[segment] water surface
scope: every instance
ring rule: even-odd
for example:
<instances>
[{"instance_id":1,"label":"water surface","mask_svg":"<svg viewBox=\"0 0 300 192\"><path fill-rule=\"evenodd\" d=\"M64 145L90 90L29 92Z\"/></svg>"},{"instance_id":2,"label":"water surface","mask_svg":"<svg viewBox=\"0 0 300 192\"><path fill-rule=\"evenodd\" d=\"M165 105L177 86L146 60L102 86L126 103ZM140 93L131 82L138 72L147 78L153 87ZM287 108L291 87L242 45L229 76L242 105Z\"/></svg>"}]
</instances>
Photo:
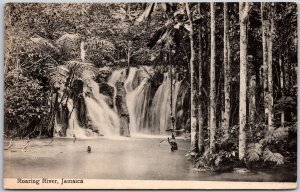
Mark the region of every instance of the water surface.
<instances>
[{"instance_id":1,"label":"water surface","mask_svg":"<svg viewBox=\"0 0 300 192\"><path fill-rule=\"evenodd\" d=\"M296 181L296 168L285 168L241 174L233 173L197 172L193 171L191 162L184 156L188 152L189 142L182 139L178 140L179 150L171 153L168 143L159 144L164 138L127 138L123 137L109 138L100 137L91 139L77 139L74 144L73 139L56 138L49 146L51 140L47 139L39 140L32 140L30 146L25 150L21 150L23 144L16 142L11 149L4 151L4 173L6 178L61 178L94 179L134 179L157 180L184 180L215 181ZM87 146L91 146L93 152L87 153Z\"/></svg>"}]
</instances>

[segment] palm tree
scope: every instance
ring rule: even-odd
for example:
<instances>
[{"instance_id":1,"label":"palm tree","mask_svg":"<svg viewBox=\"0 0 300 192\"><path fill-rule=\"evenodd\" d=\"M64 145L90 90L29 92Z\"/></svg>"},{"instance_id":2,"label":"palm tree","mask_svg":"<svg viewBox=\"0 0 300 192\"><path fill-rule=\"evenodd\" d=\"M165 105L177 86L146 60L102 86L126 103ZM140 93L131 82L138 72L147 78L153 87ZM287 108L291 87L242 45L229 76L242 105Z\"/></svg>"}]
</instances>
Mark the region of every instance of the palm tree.
<instances>
[{"instance_id":1,"label":"palm tree","mask_svg":"<svg viewBox=\"0 0 300 192\"><path fill-rule=\"evenodd\" d=\"M210 72L210 118L209 116L210 122L209 124L210 128L210 145L209 150L210 148L210 153L214 153L215 147L215 142L216 122L216 83L215 79L216 73L215 75L216 51L215 32L216 27L215 24L215 3L211 2L210 4L211 16L211 53Z\"/></svg>"},{"instance_id":2,"label":"palm tree","mask_svg":"<svg viewBox=\"0 0 300 192\"><path fill-rule=\"evenodd\" d=\"M203 96L202 98L203 80L203 72L202 65L203 67L202 50L202 29L201 31L202 26L202 22L200 22L198 38L199 38L199 51L198 55L199 59L198 71L199 73L198 88L199 93L198 98L198 120L199 124L198 129L198 146L199 152L200 154L204 152L204 136L203 129L204 131L203 124L204 126L203 110L203 106L202 102ZM198 11L201 19L202 16L201 13L201 3L198 3Z\"/></svg>"},{"instance_id":3,"label":"palm tree","mask_svg":"<svg viewBox=\"0 0 300 192\"><path fill-rule=\"evenodd\" d=\"M195 70L195 57L196 51L195 53L194 38L194 33L193 20L189 5L189 3L186 3L186 10L190 27L189 33L190 45L191 54L190 59L190 85L191 96L190 101L191 105L190 110L191 108L191 152L196 152L197 150L197 143L196 134L197 124L196 105L197 107L196 99L197 97L195 77L196 77Z\"/></svg>"},{"instance_id":4,"label":"palm tree","mask_svg":"<svg viewBox=\"0 0 300 192\"><path fill-rule=\"evenodd\" d=\"M194 26L195 21L191 12L190 8L192 4L186 3L182 4L182 7L178 9L173 3L160 3L159 5L162 7L166 14L169 19L163 27L158 30L151 40L150 44L153 46L160 43L164 42L168 42L172 41L173 37L174 31L179 31L177 30L183 29L188 32L189 37L190 41L190 49L191 53L190 60L189 65L190 63L190 88L191 96L190 100L191 104L190 110L191 109L190 115L191 119L191 152L197 152L198 148L196 131L197 129L197 116L196 112L197 106L197 99L196 82L195 63L196 51L195 53L194 30ZM151 13L155 10L159 3L150 3L143 13L140 16L137 20L139 22L146 20L150 17ZM183 15L187 16L188 20L181 22L175 22L174 18L179 15ZM197 19L198 22L201 19Z\"/></svg>"},{"instance_id":5,"label":"palm tree","mask_svg":"<svg viewBox=\"0 0 300 192\"><path fill-rule=\"evenodd\" d=\"M240 27L240 87L239 98L240 96L239 105L239 159L242 160L245 158L246 148L246 121L247 115L246 108L247 102L246 104L247 94L247 26L246 28L247 23L246 23L248 15L249 9L249 3L239 3Z\"/></svg>"},{"instance_id":6,"label":"palm tree","mask_svg":"<svg viewBox=\"0 0 300 192\"><path fill-rule=\"evenodd\" d=\"M270 20L269 27L269 31L267 41L268 47L267 45L268 68L268 129L271 129L273 126L274 117L273 106L273 80L272 61L272 55L273 43L274 25L274 3L273 3L268 7L270 8L270 12L269 16Z\"/></svg>"},{"instance_id":7,"label":"palm tree","mask_svg":"<svg viewBox=\"0 0 300 192\"><path fill-rule=\"evenodd\" d=\"M224 109L222 112L222 127L224 135L224 140L225 140L229 137L228 133L230 116L230 83L231 79L230 72L230 64L229 62L230 52L229 35L228 24L229 26L228 7L228 3L224 3L224 38L224 87L224 98L225 102L224 103Z\"/></svg>"}]
</instances>

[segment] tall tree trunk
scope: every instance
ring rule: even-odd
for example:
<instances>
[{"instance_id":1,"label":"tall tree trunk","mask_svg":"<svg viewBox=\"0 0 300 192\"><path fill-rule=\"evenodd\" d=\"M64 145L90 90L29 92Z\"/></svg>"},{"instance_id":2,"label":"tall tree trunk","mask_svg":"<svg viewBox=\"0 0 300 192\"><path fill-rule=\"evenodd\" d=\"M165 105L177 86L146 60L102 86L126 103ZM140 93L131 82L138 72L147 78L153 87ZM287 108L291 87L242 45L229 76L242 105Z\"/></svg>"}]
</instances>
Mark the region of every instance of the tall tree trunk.
<instances>
[{"instance_id":1,"label":"tall tree trunk","mask_svg":"<svg viewBox=\"0 0 300 192\"><path fill-rule=\"evenodd\" d=\"M224 140L228 139L229 135L228 132L229 128L230 112L230 85L231 77L230 72L229 55L229 51L230 47L229 42L229 37L228 26L229 22L228 13L228 3L224 3L224 51L224 99L224 110L222 110L222 127L224 135L223 138Z\"/></svg>"},{"instance_id":2,"label":"tall tree trunk","mask_svg":"<svg viewBox=\"0 0 300 192\"><path fill-rule=\"evenodd\" d=\"M267 46L267 29L265 17L264 11L265 13L265 3L262 2L261 5L261 11L262 29L262 38L263 56L263 96L265 115L265 123L268 115L268 103L267 99L268 91L268 62L267 51L268 53Z\"/></svg>"},{"instance_id":3,"label":"tall tree trunk","mask_svg":"<svg viewBox=\"0 0 300 192\"><path fill-rule=\"evenodd\" d=\"M198 92L199 90L198 101L198 142L198 146L199 152L201 155L204 151L204 138L203 127L204 123L203 112L203 105L202 107L203 100L202 91L203 83L202 66L203 68L202 51L202 29L201 31L202 26L202 22L201 21L199 28L199 35L198 33L199 39L199 51L198 55L199 59L199 64L198 69L199 75ZM201 3L198 3L198 9L200 16L201 14Z\"/></svg>"},{"instance_id":4,"label":"tall tree trunk","mask_svg":"<svg viewBox=\"0 0 300 192\"><path fill-rule=\"evenodd\" d=\"M168 63L169 67L170 81L170 98L169 96L170 102L170 109L171 125L171 130L172 128L175 132L175 126L174 128L175 120L174 118L175 110L173 112L173 92L174 88L173 79L173 69L171 59L171 49L169 45L168 50ZM174 106L176 106L176 103L174 103Z\"/></svg>"},{"instance_id":5,"label":"tall tree trunk","mask_svg":"<svg viewBox=\"0 0 300 192\"><path fill-rule=\"evenodd\" d=\"M251 74L249 86L249 118L249 131L251 136L253 133L254 126L256 119L255 120L256 106L256 78L255 74Z\"/></svg>"},{"instance_id":6,"label":"tall tree trunk","mask_svg":"<svg viewBox=\"0 0 300 192\"><path fill-rule=\"evenodd\" d=\"M273 4L269 6L270 12L269 13L270 26L269 24L270 29L268 34L268 38L267 42L268 46L268 53L267 51L268 59L268 127L269 129L273 127L274 116L273 111L273 80L272 61L272 54L273 42L274 24L274 18L273 20L274 12L274 4L272 3Z\"/></svg>"},{"instance_id":7,"label":"tall tree trunk","mask_svg":"<svg viewBox=\"0 0 300 192\"><path fill-rule=\"evenodd\" d=\"M192 152L196 152L197 150L197 140L196 135L197 123L196 106L197 106L196 102L197 92L196 94L195 77L195 69L194 71L195 57L194 38L193 36L194 34L193 22L192 17L189 6L189 3L186 3L186 9L190 25L191 25L191 29L189 33L190 43L191 54L190 61L190 78L191 88L190 86L191 94L191 139L191 150Z\"/></svg>"},{"instance_id":8,"label":"tall tree trunk","mask_svg":"<svg viewBox=\"0 0 300 192\"><path fill-rule=\"evenodd\" d=\"M247 85L247 20L249 8L249 4L250 3L247 2L243 3L239 3L239 8L240 30L240 89L239 98L240 96L239 105L239 159L244 161L246 149L246 122L247 116L246 118L247 112L246 113Z\"/></svg>"},{"instance_id":9,"label":"tall tree trunk","mask_svg":"<svg viewBox=\"0 0 300 192\"><path fill-rule=\"evenodd\" d=\"M285 78L284 71L284 67L282 63L282 57L280 52L279 58L280 74L280 85L281 95L284 96L284 86L285 88L284 82ZM281 114L281 126L285 127L284 126L285 122L285 114L284 109L282 109Z\"/></svg>"},{"instance_id":10,"label":"tall tree trunk","mask_svg":"<svg viewBox=\"0 0 300 192\"><path fill-rule=\"evenodd\" d=\"M211 2L210 4L211 16L211 54L210 73L210 153L214 153L215 147L215 141L216 123L216 78L215 69L216 51L215 32L216 29L215 24L215 3Z\"/></svg>"}]
</instances>

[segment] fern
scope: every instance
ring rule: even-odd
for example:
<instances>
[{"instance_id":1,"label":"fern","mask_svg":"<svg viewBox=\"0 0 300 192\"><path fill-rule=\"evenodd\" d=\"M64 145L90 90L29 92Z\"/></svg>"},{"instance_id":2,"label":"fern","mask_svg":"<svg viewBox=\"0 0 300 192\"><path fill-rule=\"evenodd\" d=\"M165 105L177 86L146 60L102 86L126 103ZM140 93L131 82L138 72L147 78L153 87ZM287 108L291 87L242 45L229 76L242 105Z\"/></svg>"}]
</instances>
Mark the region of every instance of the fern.
<instances>
[{"instance_id":1,"label":"fern","mask_svg":"<svg viewBox=\"0 0 300 192\"><path fill-rule=\"evenodd\" d=\"M83 72L88 71L92 73L92 76L97 73L97 70L92 63L81 62L77 61L69 61L65 63L66 67L71 71L78 77L76 78L81 78L83 74Z\"/></svg>"},{"instance_id":2,"label":"fern","mask_svg":"<svg viewBox=\"0 0 300 192\"><path fill-rule=\"evenodd\" d=\"M288 136L288 129L284 127L280 127L276 129L273 127L267 131L265 138L260 141L260 144L262 144L266 142L266 143L270 143L275 140L281 140Z\"/></svg>"},{"instance_id":3,"label":"fern","mask_svg":"<svg viewBox=\"0 0 300 192\"><path fill-rule=\"evenodd\" d=\"M263 159L266 163L266 161L274 162L278 165L280 165L284 164L284 160L283 156L279 153L274 153L269 150L270 149L265 149L263 152Z\"/></svg>"},{"instance_id":4,"label":"fern","mask_svg":"<svg viewBox=\"0 0 300 192\"><path fill-rule=\"evenodd\" d=\"M274 139L278 139L285 138L287 135L288 137L288 129L287 129L283 127L280 127L276 129L272 132L274 133L272 134Z\"/></svg>"},{"instance_id":5,"label":"fern","mask_svg":"<svg viewBox=\"0 0 300 192\"><path fill-rule=\"evenodd\" d=\"M247 157L250 162L257 161L259 160L262 153L262 145L258 143L253 143L249 144L247 151Z\"/></svg>"},{"instance_id":6,"label":"fern","mask_svg":"<svg viewBox=\"0 0 300 192\"><path fill-rule=\"evenodd\" d=\"M66 66L62 65L58 65L58 66L52 64L48 64L48 69L50 73L49 77L50 81L50 84L53 85L60 86L58 85L63 84L68 76L69 70Z\"/></svg>"},{"instance_id":7,"label":"fern","mask_svg":"<svg viewBox=\"0 0 300 192\"><path fill-rule=\"evenodd\" d=\"M65 82L67 77L70 76L70 72L72 72L75 76L78 79L82 79L83 76L87 74L87 70L93 77L95 73L96 75L97 70L94 66L94 65L90 63L86 63L77 61L68 61L63 65L58 65L48 64L48 68L50 73L49 78L50 76L50 83L53 85L63 85Z\"/></svg>"}]
</instances>

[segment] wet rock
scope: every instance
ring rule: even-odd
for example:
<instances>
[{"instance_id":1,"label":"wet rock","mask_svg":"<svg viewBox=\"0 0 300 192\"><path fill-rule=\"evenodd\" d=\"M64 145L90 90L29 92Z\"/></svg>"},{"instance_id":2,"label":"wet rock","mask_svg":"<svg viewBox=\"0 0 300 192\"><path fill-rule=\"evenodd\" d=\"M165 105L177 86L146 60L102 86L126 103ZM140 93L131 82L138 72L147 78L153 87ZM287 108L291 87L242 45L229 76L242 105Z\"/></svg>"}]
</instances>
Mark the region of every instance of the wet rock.
<instances>
[{"instance_id":1,"label":"wet rock","mask_svg":"<svg viewBox=\"0 0 300 192\"><path fill-rule=\"evenodd\" d=\"M59 136L64 136L62 137L66 136L66 131L69 125L69 110L67 106L63 104L62 106L61 104L58 110L56 115L56 119L57 123L61 129L58 133Z\"/></svg>"},{"instance_id":2,"label":"wet rock","mask_svg":"<svg viewBox=\"0 0 300 192\"><path fill-rule=\"evenodd\" d=\"M75 80L73 83L72 90L72 94L71 94L73 101L74 109L76 110L77 116L78 121L80 126L86 128L88 127L89 122L88 122L86 105L84 100L83 93L83 81L79 80Z\"/></svg>"},{"instance_id":3,"label":"wet rock","mask_svg":"<svg viewBox=\"0 0 300 192\"><path fill-rule=\"evenodd\" d=\"M118 114L120 118L120 135L129 137L130 135L129 125L130 119L128 110L126 102L126 91L123 82L118 81L116 84L117 93L116 100L116 107L118 111Z\"/></svg>"},{"instance_id":4,"label":"wet rock","mask_svg":"<svg viewBox=\"0 0 300 192\"><path fill-rule=\"evenodd\" d=\"M101 83L99 86L99 92L104 95L106 96L105 99L106 103L112 108L114 107L114 91L115 93L114 87L113 87L110 85L106 83Z\"/></svg>"}]
</instances>

